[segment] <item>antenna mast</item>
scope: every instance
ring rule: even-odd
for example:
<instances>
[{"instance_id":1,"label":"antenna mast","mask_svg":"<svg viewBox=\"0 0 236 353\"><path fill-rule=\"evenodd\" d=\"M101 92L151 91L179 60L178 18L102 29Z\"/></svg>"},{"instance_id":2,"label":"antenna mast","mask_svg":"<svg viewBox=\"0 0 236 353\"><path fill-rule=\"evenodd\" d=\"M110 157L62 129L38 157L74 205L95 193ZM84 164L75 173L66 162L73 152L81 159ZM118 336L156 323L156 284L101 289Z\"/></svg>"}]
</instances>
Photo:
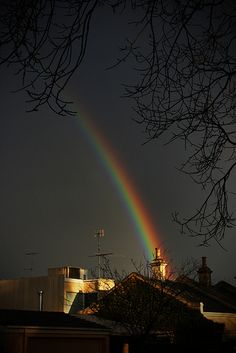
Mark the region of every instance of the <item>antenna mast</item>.
<instances>
[{"instance_id":1,"label":"antenna mast","mask_svg":"<svg viewBox=\"0 0 236 353\"><path fill-rule=\"evenodd\" d=\"M97 252L96 256L98 257L98 278L102 277L101 276L101 255L102 257L100 243L102 237L104 237L104 229L100 229L95 233L95 237L97 238Z\"/></svg>"},{"instance_id":2,"label":"antenna mast","mask_svg":"<svg viewBox=\"0 0 236 353\"><path fill-rule=\"evenodd\" d=\"M110 253L102 253L101 250L101 238L104 237L104 229L98 229L95 234L95 236L97 239L97 253L95 255L91 255L92 257L94 256L98 257L98 278L101 278L101 257L103 257L103 258L108 255L112 255L114 253L108 252Z\"/></svg>"},{"instance_id":3,"label":"antenna mast","mask_svg":"<svg viewBox=\"0 0 236 353\"><path fill-rule=\"evenodd\" d=\"M26 253L25 254L25 255L30 257L31 259L30 263L30 267L29 268L25 268L25 270L29 270L29 271L33 272L34 262L34 256L40 254L37 252L28 252Z\"/></svg>"}]
</instances>

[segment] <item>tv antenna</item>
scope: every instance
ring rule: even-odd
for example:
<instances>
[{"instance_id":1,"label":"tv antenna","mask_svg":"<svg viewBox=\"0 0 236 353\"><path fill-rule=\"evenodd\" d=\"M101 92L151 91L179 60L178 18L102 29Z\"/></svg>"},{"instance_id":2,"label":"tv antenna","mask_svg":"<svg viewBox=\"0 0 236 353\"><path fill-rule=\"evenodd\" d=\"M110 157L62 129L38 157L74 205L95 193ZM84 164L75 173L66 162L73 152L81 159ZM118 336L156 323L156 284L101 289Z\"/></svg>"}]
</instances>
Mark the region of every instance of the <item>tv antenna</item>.
<instances>
[{"instance_id":1,"label":"tv antenna","mask_svg":"<svg viewBox=\"0 0 236 353\"><path fill-rule=\"evenodd\" d=\"M32 272L33 271L34 261L34 256L40 254L37 252L28 252L26 253L25 254L25 255L30 257L30 266L29 268L25 268L25 270L28 270Z\"/></svg>"},{"instance_id":2,"label":"tv antenna","mask_svg":"<svg viewBox=\"0 0 236 353\"><path fill-rule=\"evenodd\" d=\"M105 256L111 255L114 253L108 252L107 253L101 252L101 240L104 236L105 234L104 229L99 229L95 232L95 236L97 239L97 253L93 255L90 256L93 257L97 257L98 259L98 278L101 278L101 259L102 257L105 258Z\"/></svg>"}]
</instances>

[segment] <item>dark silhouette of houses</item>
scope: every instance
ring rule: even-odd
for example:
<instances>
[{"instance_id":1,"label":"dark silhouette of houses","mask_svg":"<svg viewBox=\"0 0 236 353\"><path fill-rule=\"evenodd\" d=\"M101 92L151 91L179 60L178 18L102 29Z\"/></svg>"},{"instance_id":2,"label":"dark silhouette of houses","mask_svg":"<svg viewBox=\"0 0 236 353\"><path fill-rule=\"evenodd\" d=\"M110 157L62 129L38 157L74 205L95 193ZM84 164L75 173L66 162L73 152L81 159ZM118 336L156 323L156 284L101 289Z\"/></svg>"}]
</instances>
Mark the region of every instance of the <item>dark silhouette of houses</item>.
<instances>
[{"instance_id":1,"label":"dark silhouette of houses","mask_svg":"<svg viewBox=\"0 0 236 353\"><path fill-rule=\"evenodd\" d=\"M232 351L236 341L236 288L227 282L221 281L213 285L211 279L212 270L207 265L206 257L202 257L202 264L197 270L198 280L193 279L186 275L171 279L167 277L166 262L161 256L160 250L156 249L154 258L151 262L149 275L145 276L138 273L132 273L114 286L115 281L110 279L87 279L82 269L67 267L53 269L49 271L48 276L6 281L0 281L0 334L0 352L9 353L68 352L101 353L131 353L153 351L157 344L165 351L180 349L187 352L192 351L217 352ZM23 310L11 310L16 307ZM34 310L24 310L29 307ZM3 310L6 306L10 310Z\"/></svg>"},{"instance_id":2,"label":"dark silhouette of houses","mask_svg":"<svg viewBox=\"0 0 236 353\"><path fill-rule=\"evenodd\" d=\"M21 310L6 310L0 309L0 353L7 353L75 353L79 352L88 353L109 353L109 330L101 325L84 320L64 313L58 312L29 311Z\"/></svg>"},{"instance_id":3,"label":"dark silhouette of houses","mask_svg":"<svg viewBox=\"0 0 236 353\"><path fill-rule=\"evenodd\" d=\"M101 323L112 331L112 337L123 337L122 344L127 342L132 346L132 337L142 337L142 342L148 336L160 344L164 339L171 347L171 344L181 344L181 350L185 347L187 351L199 351L205 348L204 352L212 351L217 352L232 352L236 341L236 288L228 283L221 281L213 286L211 280L211 270L207 265L205 256L202 260L202 264L197 271L198 280L194 280L186 276L180 276L172 280L163 277L163 273L160 273L160 266L165 269L166 263L162 261L159 252L152 263L152 267L159 266L149 277L136 273L132 273L110 290L104 297L78 313L82 318L81 313L89 321ZM130 352L134 351L147 352L150 347L146 346L141 349L141 343L138 339L138 348L130 348Z\"/></svg>"}]
</instances>

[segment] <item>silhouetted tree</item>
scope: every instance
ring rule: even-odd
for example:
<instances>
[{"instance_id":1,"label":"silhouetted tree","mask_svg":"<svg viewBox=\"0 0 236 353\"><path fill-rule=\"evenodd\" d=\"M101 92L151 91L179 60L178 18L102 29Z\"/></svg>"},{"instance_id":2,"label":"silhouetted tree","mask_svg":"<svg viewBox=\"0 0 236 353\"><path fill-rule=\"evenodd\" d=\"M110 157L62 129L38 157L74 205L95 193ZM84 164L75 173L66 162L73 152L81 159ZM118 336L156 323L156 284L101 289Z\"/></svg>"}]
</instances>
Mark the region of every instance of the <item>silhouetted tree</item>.
<instances>
[{"instance_id":1,"label":"silhouetted tree","mask_svg":"<svg viewBox=\"0 0 236 353\"><path fill-rule=\"evenodd\" d=\"M169 144L179 139L183 141L188 152L188 158L180 168L202 187L206 194L204 201L190 218L181 220L176 213L173 218L181 225L182 231L194 236L202 236L202 242L206 245L212 238L221 242L227 228L232 226L234 219L230 207L230 200L233 195L228 187L235 168L235 148L236 144L235 127L235 85L236 63L235 49L236 29L236 5L234 0L133 0L129 2L125 0L22 0L9 1L0 1L1 10L0 27L1 31L0 44L0 65L14 66L18 75L22 76L23 88L27 91L32 110L36 110L45 104L58 114L72 113L62 94L64 89L84 58L88 41L91 18L99 6L110 7L113 12L122 14L128 10L133 17L132 25L135 32L132 38L126 39L119 58L114 66L130 59L135 60L136 82L127 83L125 93L133 103L137 122L145 126L147 134L147 141L164 136Z\"/></svg>"},{"instance_id":2,"label":"silhouetted tree","mask_svg":"<svg viewBox=\"0 0 236 353\"><path fill-rule=\"evenodd\" d=\"M169 280L161 280L155 276L146 277L136 273L132 273L120 282L106 295L93 306L94 314L101 318L111 320L124 329L135 352L145 352L148 344L168 344L183 345L193 349L213 344L214 341L220 343L223 330L223 326L208 320L201 315L199 308L192 307L185 297L191 293L186 293L186 287L181 286L181 283Z\"/></svg>"}]
</instances>

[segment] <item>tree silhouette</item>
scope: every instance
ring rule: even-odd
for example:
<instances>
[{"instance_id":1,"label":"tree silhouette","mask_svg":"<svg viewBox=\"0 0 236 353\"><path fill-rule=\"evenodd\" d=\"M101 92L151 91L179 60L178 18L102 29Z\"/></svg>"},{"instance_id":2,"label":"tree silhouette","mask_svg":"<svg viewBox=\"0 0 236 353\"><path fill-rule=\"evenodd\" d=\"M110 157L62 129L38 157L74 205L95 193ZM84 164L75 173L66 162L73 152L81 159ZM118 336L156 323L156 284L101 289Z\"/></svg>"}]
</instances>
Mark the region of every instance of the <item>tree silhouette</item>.
<instances>
[{"instance_id":1,"label":"tree silhouette","mask_svg":"<svg viewBox=\"0 0 236 353\"><path fill-rule=\"evenodd\" d=\"M145 126L148 141L164 136L168 144L183 140L188 156L179 169L190 176L204 191L206 196L199 208L188 219L180 219L177 213L173 217L181 226L182 231L192 236L201 237L202 244L207 244L212 239L221 242L225 235L226 229L234 225L234 218L230 206L231 200L234 195L229 186L235 167L236 126L235 115L235 85L236 63L235 47L236 31L236 3L232 0L174 0L170 1L158 0L107 0L102 1L88 0L31 0L33 1L0 1L1 11L0 65L13 66L22 79L23 87L29 95L30 110L36 110L45 105L60 115L72 114L70 106L63 96L63 91L84 58L89 37L91 19L99 6L110 7L114 14L118 12L121 16L127 11L134 16L131 25L135 34L131 38L125 39L115 66L129 60L135 61L136 81L125 84L125 94L132 102L137 122Z\"/></svg>"},{"instance_id":2,"label":"tree silhouette","mask_svg":"<svg viewBox=\"0 0 236 353\"><path fill-rule=\"evenodd\" d=\"M97 316L103 319L112 320L114 328L116 327L129 337L129 341L134 344L134 351L146 351L150 343L160 344L162 342L179 344L189 347L198 347L198 352L200 347L220 342L223 326L206 319L200 313L199 308L191 307L186 299L190 293L187 292L190 290L180 284L182 283L170 280L171 279L161 280L156 276L145 277L140 274L132 273L121 281L96 303L91 306L91 310Z\"/></svg>"}]
</instances>

